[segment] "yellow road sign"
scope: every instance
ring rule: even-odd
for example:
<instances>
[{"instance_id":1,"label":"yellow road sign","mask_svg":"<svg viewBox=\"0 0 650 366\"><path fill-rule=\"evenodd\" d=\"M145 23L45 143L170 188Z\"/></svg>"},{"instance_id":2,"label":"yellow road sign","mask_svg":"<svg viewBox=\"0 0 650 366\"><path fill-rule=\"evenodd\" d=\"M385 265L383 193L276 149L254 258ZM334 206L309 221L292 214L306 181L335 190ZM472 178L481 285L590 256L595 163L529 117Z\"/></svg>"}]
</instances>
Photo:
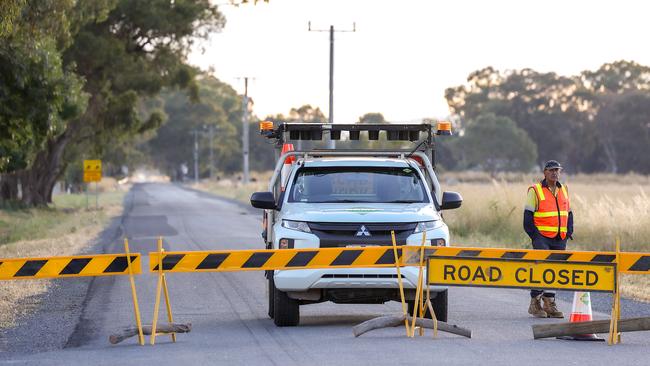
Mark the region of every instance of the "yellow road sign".
<instances>
[{"instance_id":1,"label":"yellow road sign","mask_svg":"<svg viewBox=\"0 0 650 366\"><path fill-rule=\"evenodd\" d=\"M129 274L126 254L104 254L102 255L92 255L57 257L27 258L14 258L8 259L0 258L0 280L30 279L41 278L74 277L118 275L127 275ZM132 273L137 274L141 273L141 259L139 253L130 253Z\"/></svg>"},{"instance_id":2,"label":"yellow road sign","mask_svg":"<svg viewBox=\"0 0 650 366\"><path fill-rule=\"evenodd\" d=\"M94 182L101 181L102 173L102 167L101 160L84 160L83 166L84 168L84 182Z\"/></svg>"},{"instance_id":3,"label":"yellow road sign","mask_svg":"<svg viewBox=\"0 0 650 366\"><path fill-rule=\"evenodd\" d=\"M527 288L574 290L611 292L615 290L616 276L616 265L605 263L569 262L530 260L446 257L430 257L428 261L428 272L427 276L429 284L437 285L471 286L486 287Z\"/></svg>"}]
</instances>

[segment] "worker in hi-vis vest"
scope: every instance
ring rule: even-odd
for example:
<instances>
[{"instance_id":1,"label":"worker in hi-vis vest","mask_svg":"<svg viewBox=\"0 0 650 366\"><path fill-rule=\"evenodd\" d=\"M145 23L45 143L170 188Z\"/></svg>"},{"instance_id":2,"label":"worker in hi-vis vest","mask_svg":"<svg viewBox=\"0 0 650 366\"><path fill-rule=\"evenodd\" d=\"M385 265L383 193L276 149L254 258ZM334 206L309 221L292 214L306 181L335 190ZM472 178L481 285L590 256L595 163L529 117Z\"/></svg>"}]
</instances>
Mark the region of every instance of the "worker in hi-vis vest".
<instances>
[{"instance_id":1,"label":"worker in hi-vis vest","mask_svg":"<svg viewBox=\"0 0 650 366\"><path fill-rule=\"evenodd\" d=\"M570 205L568 191L566 185L561 184L559 180L562 169L560 163L554 160L548 160L544 166L544 178L541 182L529 187L524 214L524 229L532 241L533 249L556 250L565 250L568 237L572 239L573 227L573 216ZM545 318L563 318L563 313L558 310L555 301L555 293L534 289L530 291L531 299L528 313L536 317Z\"/></svg>"}]
</instances>

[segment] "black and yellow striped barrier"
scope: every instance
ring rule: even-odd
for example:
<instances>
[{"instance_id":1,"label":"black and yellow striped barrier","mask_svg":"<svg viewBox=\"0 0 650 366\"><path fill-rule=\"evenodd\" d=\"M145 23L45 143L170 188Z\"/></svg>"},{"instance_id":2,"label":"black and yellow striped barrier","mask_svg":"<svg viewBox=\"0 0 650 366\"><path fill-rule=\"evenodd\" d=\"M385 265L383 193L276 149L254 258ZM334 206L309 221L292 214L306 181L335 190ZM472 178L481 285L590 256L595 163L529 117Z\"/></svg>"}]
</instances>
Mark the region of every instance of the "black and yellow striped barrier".
<instances>
[{"instance_id":1,"label":"black and yellow striped barrier","mask_svg":"<svg viewBox=\"0 0 650 366\"><path fill-rule=\"evenodd\" d=\"M0 258L0 280L34 279L68 277L106 276L115 275L129 275L129 271L126 254L104 254L100 255L90 255L32 258L16 258L8 259ZM131 262L131 266L133 274L137 274L141 273L141 259L139 253L130 254Z\"/></svg>"},{"instance_id":2,"label":"black and yellow striped barrier","mask_svg":"<svg viewBox=\"0 0 650 366\"><path fill-rule=\"evenodd\" d=\"M376 247L324 248L302 249L251 250L194 251L190 252L164 252L162 259L162 269L166 272L203 272L226 271L243 271L289 269L342 268L367 267L395 267L395 260L392 246ZM150 272L158 272L159 252L150 252ZM401 256L402 249L398 249L398 257Z\"/></svg>"},{"instance_id":3,"label":"black and yellow striped barrier","mask_svg":"<svg viewBox=\"0 0 650 366\"><path fill-rule=\"evenodd\" d=\"M392 246L376 246L371 247L322 248L302 249L191 251L185 252L164 252L162 258L162 269L166 272L203 272L308 269L327 268L396 267ZM616 263L616 252L575 251L563 251L519 249L457 247L425 247L425 256L503 259L516 259L573 262L608 263ZM621 252L618 265L620 273L650 274L650 253ZM418 266L420 253L418 246L398 246L399 266ZM158 252L150 252L150 272L158 272Z\"/></svg>"}]
</instances>

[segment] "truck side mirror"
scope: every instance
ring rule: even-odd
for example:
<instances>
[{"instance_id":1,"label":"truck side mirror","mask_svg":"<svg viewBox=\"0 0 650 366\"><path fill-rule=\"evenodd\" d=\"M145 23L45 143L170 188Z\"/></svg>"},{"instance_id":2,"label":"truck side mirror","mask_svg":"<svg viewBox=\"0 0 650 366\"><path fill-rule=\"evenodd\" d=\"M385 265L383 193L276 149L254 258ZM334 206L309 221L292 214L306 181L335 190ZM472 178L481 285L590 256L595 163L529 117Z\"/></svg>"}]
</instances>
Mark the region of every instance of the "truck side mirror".
<instances>
[{"instance_id":1,"label":"truck side mirror","mask_svg":"<svg viewBox=\"0 0 650 366\"><path fill-rule=\"evenodd\" d=\"M461 207L462 202L462 198L460 194L456 192L452 192L451 191L447 192L443 192L441 209L444 210L451 209L455 209Z\"/></svg>"},{"instance_id":2,"label":"truck side mirror","mask_svg":"<svg viewBox=\"0 0 650 366\"><path fill-rule=\"evenodd\" d=\"M251 195L250 201L252 206L256 208L265 209L271 209L276 210L277 206L275 202L275 199L272 192L256 192Z\"/></svg>"}]
</instances>

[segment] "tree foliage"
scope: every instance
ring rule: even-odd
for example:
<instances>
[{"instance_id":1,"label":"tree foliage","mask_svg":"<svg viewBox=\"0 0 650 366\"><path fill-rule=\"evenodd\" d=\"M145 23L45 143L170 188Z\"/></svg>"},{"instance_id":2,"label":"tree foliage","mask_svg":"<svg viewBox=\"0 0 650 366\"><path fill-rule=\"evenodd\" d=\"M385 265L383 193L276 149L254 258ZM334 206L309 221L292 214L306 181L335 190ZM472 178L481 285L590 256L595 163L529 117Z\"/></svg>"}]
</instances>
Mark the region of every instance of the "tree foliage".
<instances>
[{"instance_id":1,"label":"tree foliage","mask_svg":"<svg viewBox=\"0 0 650 366\"><path fill-rule=\"evenodd\" d=\"M209 169L209 135L211 127L215 133L213 143L215 166L219 170L231 172L240 168L241 145L240 130L242 110L242 99L230 85L226 84L211 76L205 76L198 81L198 101L194 101L183 90L168 90L160 94L155 103L149 107L162 108L166 117L166 121L156 132L155 136L146 143L146 149L150 155L152 163L161 170L167 172L170 176L175 177L181 164L192 167L194 143L194 133L197 133L201 166L200 170L204 175Z\"/></svg>"},{"instance_id":2,"label":"tree foliage","mask_svg":"<svg viewBox=\"0 0 650 366\"><path fill-rule=\"evenodd\" d=\"M382 113L367 113L360 117L358 122L364 124L382 124L387 123Z\"/></svg>"},{"instance_id":3,"label":"tree foliage","mask_svg":"<svg viewBox=\"0 0 650 366\"><path fill-rule=\"evenodd\" d=\"M307 104L297 108L292 108L288 115L288 120L296 122L317 123L322 123L327 122L327 119L321 110L317 107L315 108L308 104Z\"/></svg>"},{"instance_id":4,"label":"tree foliage","mask_svg":"<svg viewBox=\"0 0 650 366\"><path fill-rule=\"evenodd\" d=\"M551 73L541 73L530 69L501 71L488 67L469 74L468 84L446 89L446 98L451 111L460 117L462 129L467 121L485 113L489 113L510 118L517 126L525 131L537 146L539 163L552 158L563 161L569 170L589 172L607 170L625 172L629 171L650 172L641 165L637 166L621 165L621 161L632 159L633 155L615 154L619 161L615 163L611 148L607 147L611 139L599 129L596 121L603 120L598 114L608 112L610 121L619 121L619 126L638 133L633 136L628 136L630 145L641 145L648 126L629 110L613 108L611 104L622 100L614 96L631 92L645 94L650 91L650 68L628 61L618 61L606 64L595 71L584 71L580 75L567 77ZM614 168L626 166L624 170ZM613 109L617 115L612 117ZM634 128L627 123L634 123Z\"/></svg>"},{"instance_id":5,"label":"tree foliage","mask_svg":"<svg viewBox=\"0 0 650 366\"><path fill-rule=\"evenodd\" d=\"M464 168L485 170L494 173L500 171L529 171L533 166L537 157L536 146L523 129L517 127L515 123L508 117L500 117L490 113L481 115L474 120L469 121L463 136L455 141L452 150L460 161L460 167Z\"/></svg>"},{"instance_id":6,"label":"tree foliage","mask_svg":"<svg viewBox=\"0 0 650 366\"><path fill-rule=\"evenodd\" d=\"M650 173L650 160L648 156L650 152L650 94L636 91L604 96L600 101L601 107L595 119L595 124L602 150L607 160L607 168L609 172L628 172L632 171Z\"/></svg>"},{"instance_id":7,"label":"tree foliage","mask_svg":"<svg viewBox=\"0 0 650 366\"><path fill-rule=\"evenodd\" d=\"M226 21L209 0L168 1L164 0L27 0L11 2L8 7L21 10L0 21L0 30L3 35L0 51L3 87L0 103L16 102L16 108L0 110L0 123L7 134L0 136L0 147L9 157L0 162L4 174L0 191L4 199L15 199L15 186L19 181L23 188L22 201L30 206L50 202L52 186L63 173L68 163L86 156L100 157L106 146L159 126L163 118L157 113L142 117L136 112L141 96L152 96L165 87L187 88L194 99L198 95L194 81L197 71L186 64L186 57L193 42L223 27ZM33 149L16 150L16 141L34 140Z\"/></svg>"}]
</instances>

